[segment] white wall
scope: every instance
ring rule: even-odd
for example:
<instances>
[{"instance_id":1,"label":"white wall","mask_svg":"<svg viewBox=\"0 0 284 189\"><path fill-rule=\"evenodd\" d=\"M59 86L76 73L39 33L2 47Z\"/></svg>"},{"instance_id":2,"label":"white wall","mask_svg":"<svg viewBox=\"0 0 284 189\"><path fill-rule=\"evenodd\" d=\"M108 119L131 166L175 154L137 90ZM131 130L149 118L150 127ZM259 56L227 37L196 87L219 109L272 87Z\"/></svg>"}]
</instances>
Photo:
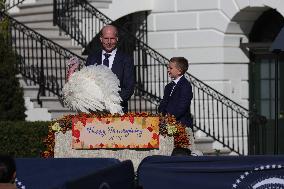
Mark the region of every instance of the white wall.
<instances>
[{"instance_id":1,"label":"white wall","mask_svg":"<svg viewBox=\"0 0 284 189\"><path fill-rule=\"evenodd\" d=\"M175 56L185 56L191 63L189 68L189 72L198 78L212 86L225 95L248 108L248 66L249 60L239 47L241 37L245 43L248 39L247 36L254 22L262 12L270 8L276 8L283 16L284 1L276 0L175 0L154 0L154 7L148 19L149 41L149 45L168 58Z\"/></svg>"},{"instance_id":2,"label":"white wall","mask_svg":"<svg viewBox=\"0 0 284 189\"><path fill-rule=\"evenodd\" d=\"M113 20L117 20L119 18L132 13L142 11L148 10L152 10L153 8L153 1L156 1L154 0L112 0L112 2L109 6L108 8L104 8L98 9L111 19Z\"/></svg>"},{"instance_id":3,"label":"white wall","mask_svg":"<svg viewBox=\"0 0 284 189\"><path fill-rule=\"evenodd\" d=\"M19 12L19 8L16 6L12 8L9 10L9 13L18 13ZM25 2L24 0L22 4L31 4L36 2L36 0L25 0ZM16 2L13 0L7 0L6 3L9 3L9 1L11 5L12 4Z\"/></svg>"},{"instance_id":4,"label":"white wall","mask_svg":"<svg viewBox=\"0 0 284 189\"><path fill-rule=\"evenodd\" d=\"M280 14L284 15L284 0L184 0L113 0L108 9L101 9L101 11L113 20L138 11L149 10L150 14L148 17L148 40L149 46L153 48L169 59L174 56L185 56L191 63L189 69L190 73L215 88L223 94L244 106L248 108L248 90L249 82L248 67L249 59L239 47L241 37L244 43L248 41L248 35L255 21L262 12L270 8L276 9Z\"/></svg>"}]
</instances>

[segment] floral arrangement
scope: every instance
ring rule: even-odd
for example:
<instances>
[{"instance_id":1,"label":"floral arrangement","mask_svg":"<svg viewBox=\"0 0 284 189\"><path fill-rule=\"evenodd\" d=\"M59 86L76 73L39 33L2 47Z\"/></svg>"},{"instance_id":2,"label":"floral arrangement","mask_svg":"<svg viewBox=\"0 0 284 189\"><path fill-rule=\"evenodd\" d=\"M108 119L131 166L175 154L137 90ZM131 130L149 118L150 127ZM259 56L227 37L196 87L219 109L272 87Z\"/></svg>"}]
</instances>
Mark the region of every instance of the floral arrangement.
<instances>
[{"instance_id":1,"label":"floral arrangement","mask_svg":"<svg viewBox=\"0 0 284 189\"><path fill-rule=\"evenodd\" d=\"M79 71L75 71L79 64L77 59L72 58L67 61L68 68L69 67L67 75L68 81L64 86L62 90L63 98L64 103L70 108L78 111L87 113L101 111L107 111L113 114L116 113L122 113L122 108L120 104L121 98L119 95L120 88L119 85L119 81L115 74L111 70L105 66L101 65L93 65L84 67Z\"/></svg>"},{"instance_id":2,"label":"floral arrangement","mask_svg":"<svg viewBox=\"0 0 284 189\"><path fill-rule=\"evenodd\" d=\"M91 114L82 113L75 115L67 115L62 118L55 121L49 126L49 130L48 135L44 141L45 147L46 145L46 150L40 155L46 158L50 157L54 157L55 135L56 132L62 132L64 133L72 129L72 119L77 118L84 121L88 118L96 117L100 118L111 117L126 117L130 120L136 117L143 117L156 116L150 113L142 112L144 113L129 113L122 115L118 114L100 113L89 113ZM159 134L165 137L169 136L174 138L174 146L177 147L187 148L191 145L189 141L189 137L184 126L177 122L173 116L160 116L159 125Z\"/></svg>"}]
</instances>

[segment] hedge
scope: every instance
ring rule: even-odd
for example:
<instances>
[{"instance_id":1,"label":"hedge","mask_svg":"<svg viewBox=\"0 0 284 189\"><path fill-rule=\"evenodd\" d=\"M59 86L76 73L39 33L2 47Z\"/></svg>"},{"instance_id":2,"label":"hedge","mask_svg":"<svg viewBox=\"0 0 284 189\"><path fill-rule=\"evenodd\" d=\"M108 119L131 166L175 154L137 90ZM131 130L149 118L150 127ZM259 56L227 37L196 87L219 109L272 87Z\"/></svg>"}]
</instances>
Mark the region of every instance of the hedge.
<instances>
[{"instance_id":1,"label":"hedge","mask_svg":"<svg viewBox=\"0 0 284 189\"><path fill-rule=\"evenodd\" d=\"M16 54L13 50L11 44L11 36L9 32L9 20L3 17L0 17L0 120L5 121L16 121L25 120L26 115L25 114L25 110L26 110L23 97L24 95L23 90L20 86L19 80L16 76L18 71L16 67L17 61L19 64L19 59ZM0 3L4 1L0 1Z\"/></svg>"},{"instance_id":2,"label":"hedge","mask_svg":"<svg viewBox=\"0 0 284 189\"><path fill-rule=\"evenodd\" d=\"M0 121L0 154L8 154L14 157L40 157L40 153L46 149L43 143L44 138L48 135L48 126L51 122L28 122L20 121L16 122L6 121Z\"/></svg>"}]
</instances>

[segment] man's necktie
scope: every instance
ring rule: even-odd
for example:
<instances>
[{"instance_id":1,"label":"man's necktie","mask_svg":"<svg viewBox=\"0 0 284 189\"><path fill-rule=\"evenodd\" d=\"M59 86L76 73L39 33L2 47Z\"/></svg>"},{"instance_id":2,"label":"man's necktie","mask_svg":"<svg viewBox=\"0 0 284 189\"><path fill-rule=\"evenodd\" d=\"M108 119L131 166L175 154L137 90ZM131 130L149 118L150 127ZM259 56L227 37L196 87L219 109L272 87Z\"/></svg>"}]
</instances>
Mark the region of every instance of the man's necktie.
<instances>
[{"instance_id":1,"label":"man's necktie","mask_svg":"<svg viewBox=\"0 0 284 189\"><path fill-rule=\"evenodd\" d=\"M173 81L171 82L172 86L172 87L170 95L171 96L173 92L176 85L177 84Z\"/></svg>"},{"instance_id":2,"label":"man's necktie","mask_svg":"<svg viewBox=\"0 0 284 189\"><path fill-rule=\"evenodd\" d=\"M108 67L109 67L109 57L112 55L110 54L105 53L104 55L105 57L103 61L103 65L104 65Z\"/></svg>"}]
</instances>

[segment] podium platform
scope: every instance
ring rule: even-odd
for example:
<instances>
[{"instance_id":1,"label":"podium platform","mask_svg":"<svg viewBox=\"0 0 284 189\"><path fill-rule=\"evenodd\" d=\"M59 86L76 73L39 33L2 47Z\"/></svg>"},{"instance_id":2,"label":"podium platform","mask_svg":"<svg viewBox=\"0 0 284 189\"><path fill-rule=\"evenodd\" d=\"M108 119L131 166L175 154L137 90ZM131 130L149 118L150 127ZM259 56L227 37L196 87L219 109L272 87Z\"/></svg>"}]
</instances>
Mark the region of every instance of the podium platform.
<instances>
[{"instance_id":1,"label":"podium platform","mask_svg":"<svg viewBox=\"0 0 284 189\"><path fill-rule=\"evenodd\" d=\"M139 185L143 187L143 189L155 189L159 188L166 189L171 189L175 188L179 189L183 188L206 189L210 188L223 189L245 189L249 188L253 189L272 188L284 188L284 156L200 156L176 157L156 156L152 156L144 159L139 166L137 176L138 174Z\"/></svg>"},{"instance_id":2,"label":"podium platform","mask_svg":"<svg viewBox=\"0 0 284 189\"><path fill-rule=\"evenodd\" d=\"M155 155L163 155L170 156L173 150L174 146L173 137L166 137L160 136L160 148L158 149L129 149L104 149L84 150L80 150L72 149L72 138L71 136L72 134L70 130L65 133L60 132L55 134L55 138L54 157L57 158L94 158L94 157L99 158L114 158L120 160L120 161L131 160L134 166L134 169L137 170L138 166L142 160L148 156Z\"/></svg>"},{"instance_id":3,"label":"podium platform","mask_svg":"<svg viewBox=\"0 0 284 189\"><path fill-rule=\"evenodd\" d=\"M121 162L117 159L109 158L50 158L46 159L40 158L17 158L16 161L17 173L16 171L18 181L16 185L20 184L19 188L34 189L88 189L99 188L104 185L108 185L111 189L133 189L134 185L134 170L131 161ZM122 170L124 174L121 174Z\"/></svg>"}]
</instances>

